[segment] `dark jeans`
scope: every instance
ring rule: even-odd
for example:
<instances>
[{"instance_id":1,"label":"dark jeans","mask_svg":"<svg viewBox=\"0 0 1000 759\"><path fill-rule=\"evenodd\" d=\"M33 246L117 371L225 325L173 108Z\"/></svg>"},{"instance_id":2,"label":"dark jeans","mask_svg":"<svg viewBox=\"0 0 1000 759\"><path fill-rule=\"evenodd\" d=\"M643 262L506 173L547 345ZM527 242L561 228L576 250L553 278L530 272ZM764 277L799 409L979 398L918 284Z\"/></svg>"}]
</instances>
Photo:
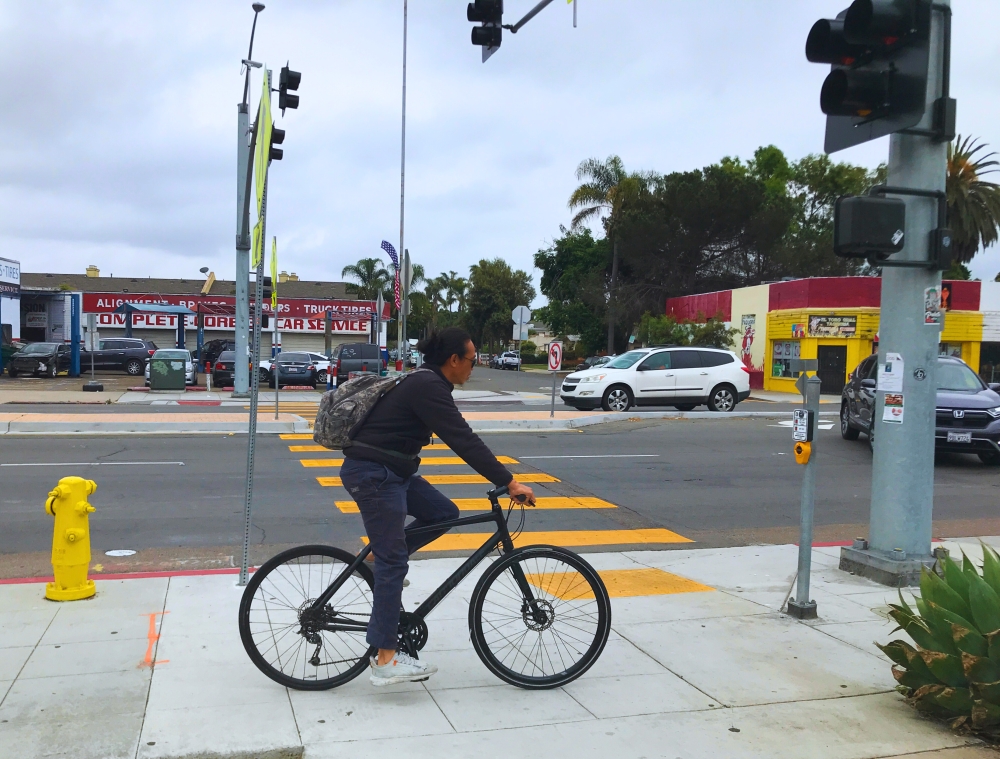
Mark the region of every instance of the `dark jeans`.
<instances>
[{"instance_id":1,"label":"dark jeans","mask_svg":"<svg viewBox=\"0 0 1000 759\"><path fill-rule=\"evenodd\" d=\"M415 518L410 526L424 526L459 517L458 506L419 476L399 477L382 464L347 458L341 468L342 482L359 507L374 556L374 590L373 609L367 632L367 643L378 648L396 650L398 640L397 633L403 584L408 568L408 555L445 533L446 529L414 536L404 535L404 526L408 515Z\"/></svg>"}]
</instances>

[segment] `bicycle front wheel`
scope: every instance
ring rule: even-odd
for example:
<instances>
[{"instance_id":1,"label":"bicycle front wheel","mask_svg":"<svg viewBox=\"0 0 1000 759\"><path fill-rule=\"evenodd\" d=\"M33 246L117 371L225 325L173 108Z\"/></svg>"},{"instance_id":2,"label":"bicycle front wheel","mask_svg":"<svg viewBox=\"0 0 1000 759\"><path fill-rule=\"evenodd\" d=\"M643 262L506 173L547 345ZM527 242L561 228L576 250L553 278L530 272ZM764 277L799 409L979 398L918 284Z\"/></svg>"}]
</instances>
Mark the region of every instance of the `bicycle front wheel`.
<instances>
[{"instance_id":1,"label":"bicycle front wheel","mask_svg":"<svg viewBox=\"0 0 1000 759\"><path fill-rule=\"evenodd\" d=\"M513 551L491 565L481 578L473 593L469 621L474 648L486 667L505 682L528 689L556 688L573 681L589 669L601 654L609 636L611 621L610 601L605 586L596 571L579 556L565 549L552 546L530 546Z\"/></svg>"},{"instance_id":2,"label":"bicycle front wheel","mask_svg":"<svg viewBox=\"0 0 1000 759\"><path fill-rule=\"evenodd\" d=\"M314 602L347 568L355 557L348 552L331 546L308 545L294 548L272 557L254 573L243 594L239 614L239 626L242 642L253 663L267 676L286 687L302 690L319 690L331 688L353 679L368 667L368 659L374 651L366 641L366 628L372 612L373 578L370 569L364 564L352 573L326 605L314 609Z\"/></svg>"}]
</instances>

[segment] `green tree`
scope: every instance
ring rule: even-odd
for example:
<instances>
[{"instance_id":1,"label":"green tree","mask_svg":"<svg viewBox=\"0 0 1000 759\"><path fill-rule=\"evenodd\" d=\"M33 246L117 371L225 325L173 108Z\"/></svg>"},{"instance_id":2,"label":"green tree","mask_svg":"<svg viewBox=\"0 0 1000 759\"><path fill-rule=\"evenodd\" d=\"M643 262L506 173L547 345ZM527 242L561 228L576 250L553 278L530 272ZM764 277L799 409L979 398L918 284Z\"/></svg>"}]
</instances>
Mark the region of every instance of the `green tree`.
<instances>
[{"instance_id":1,"label":"green tree","mask_svg":"<svg viewBox=\"0 0 1000 759\"><path fill-rule=\"evenodd\" d=\"M998 161L993 159L995 151L976 157L987 145L972 138L958 135L948 148L948 167L946 185L948 209L948 224L953 233L955 261L968 263L981 248L988 247L997 241L1000 222L1000 186L992 182L985 181L980 177L997 171Z\"/></svg>"},{"instance_id":2,"label":"green tree","mask_svg":"<svg viewBox=\"0 0 1000 759\"><path fill-rule=\"evenodd\" d=\"M347 284L347 292L357 295L358 299L369 300L376 300L380 292L386 301L393 302L392 290L393 276L382 264L381 260L377 258L362 258L355 264L345 266L342 270L342 276L355 278L356 282Z\"/></svg>"},{"instance_id":3,"label":"green tree","mask_svg":"<svg viewBox=\"0 0 1000 759\"><path fill-rule=\"evenodd\" d=\"M594 158L585 160L577 167L577 180L587 180L577 187L570 196L568 203L569 209L578 210L571 224L575 228L584 222L607 214L603 221L606 232L612 243L612 261L608 291L607 326L607 348L609 353L614 352L619 254L617 232L630 208L646 198L657 178L655 174L647 172L626 172L619 156L613 155L603 162Z\"/></svg>"},{"instance_id":4,"label":"green tree","mask_svg":"<svg viewBox=\"0 0 1000 759\"><path fill-rule=\"evenodd\" d=\"M642 315L636 331L638 341L646 345L692 345L728 349L732 347L734 336L740 332L735 328L726 328L724 320L717 318L705 318L702 314L694 323L678 322L673 316L663 314L655 316L648 312Z\"/></svg>"},{"instance_id":5,"label":"green tree","mask_svg":"<svg viewBox=\"0 0 1000 759\"><path fill-rule=\"evenodd\" d=\"M594 240L591 231L585 227L570 231L561 226L562 235L554 241L551 247L537 252L534 258L535 267L542 271L539 288L548 299L548 305L534 312L534 318L546 324L557 334L579 334L585 350L592 354L606 345L606 274L610 252L607 239Z\"/></svg>"},{"instance_id":6,"label":"green tree","mask_svg":"<svg viewBox=\"0 0 1000 759\"><path fill-rule=\"evenodd\" d=\"M462 321L470 332L477 346L484 346L495 342L504 343L509 340L512 333L511 313L516 306L530 304L536 295L529 273L519 270L514 270L501 257L490 260L482 259L470 268L467 308L462 315Z\"/></svg>"}]
</instances>

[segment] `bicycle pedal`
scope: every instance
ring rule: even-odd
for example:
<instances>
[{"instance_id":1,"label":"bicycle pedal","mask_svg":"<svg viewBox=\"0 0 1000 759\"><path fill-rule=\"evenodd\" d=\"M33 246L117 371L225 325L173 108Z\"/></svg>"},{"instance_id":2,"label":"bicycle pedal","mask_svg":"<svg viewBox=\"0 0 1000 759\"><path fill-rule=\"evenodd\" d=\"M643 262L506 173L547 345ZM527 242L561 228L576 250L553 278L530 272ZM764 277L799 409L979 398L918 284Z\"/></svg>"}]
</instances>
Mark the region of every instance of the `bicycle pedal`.
<instances>
[{"instance_id":1,"label":"bicycle pedal","mask_svg":"<svg viewBox=\"0 0 1000 759\"><path fill-rule=\"evenodd\" d=\"M429 678L429 676L416 680L411 681L414 682L424 682L428 680Z\"/></svg>"}]
</instances>

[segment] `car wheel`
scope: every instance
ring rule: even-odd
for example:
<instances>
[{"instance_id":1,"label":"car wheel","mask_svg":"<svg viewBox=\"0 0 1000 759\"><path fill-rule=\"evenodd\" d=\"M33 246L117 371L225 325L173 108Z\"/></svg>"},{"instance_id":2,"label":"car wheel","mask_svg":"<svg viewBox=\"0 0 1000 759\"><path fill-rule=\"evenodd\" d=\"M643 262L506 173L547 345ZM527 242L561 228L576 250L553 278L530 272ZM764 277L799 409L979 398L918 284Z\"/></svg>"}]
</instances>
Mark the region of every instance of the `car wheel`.
<instances>
[{"instance_id":1,"label":"car wheel","mask_svg":"<svg viewBox=\"0 0 1000 759\"><path fill-rule=\"evenodd\" d=\"M684 412L693 410L696 406L696 404L675 404L674 408L680 411L684 411Z\"/></svg>"},{"instance_id":2,"label":"car wheel","mask_svg":"<svg viewBox=\"0 0 1000 759\"><path fill-rule=\"evenodd\" d=\"M868 443L870 451L874 456L874 421L871 421L869 427L867 434Z\"/></svg>"},{"instance_id":3,"label":"car wheel","mask_svg":"<svg viewBox=\"0 0 1000 759\"><path fill-rule=\"evenodd\" d=\"M843 439L852 441L859 439L860 431L851 426L849 416L849 409L848 405L845 401L841 406L840 417L840 430Z\"/></svg>"},{"instance_id":4,"label":"car wheel","mask_svg":"<svg viewBox=\"0 0 1000 759\"><path fill-rule=\"evenodd\" d=\"M131 359L126 362L124 369L126 373L131 376L138 376L144 373L144 363L137 359Z\"/></svg>"},{"instance_id":5,"label":"car wheel","mask_svg":"<svg viewBox=\"0 0 1000 759\"><path fill-rule=\"evenodd\" d=\"M317 384L327 384L327 371L320 371L317 376Z\"/></svg>"},{"instance_id":6,"label":"car wheel","mask_svg":"<svg viewBox=\"0 0 1000 759\"><path fill-rule=\"evenodd\" d=\"M16 378L18 374L17 370L13 367L9 367L8 369L8 373L11 378Z\"/></svg>"},{"instance_id":7,"label":"car wheel","mask_svg":"<svg viewBox=\"0 0 1000 759\"><path fill-rule=\"evenodd\" d=\"M996 466L1000 465L1000 453L994 451L978 452L978 456L983 464L991 466Z\"/></svg>"},{"instance_id":8,"label":"car wheel","mask_svg":"<svg viewBox=\"0 0 1000 759\"><path fill-rule=\"evenodd\" d=\"M608 388L605 392L602 398L602 407L605 411L624 412L628 410L634 403L634 398L629 388L623 385L615 385Z\"/></svg>"},{"instance_id":9,"label":"car wheel","mask_svg":"<svg viewBox=\"0 0 1000 759\"><path fill-rule=\"evenodd\" d=\"M55 362L48 367L46 371L46 375L50 378L57 378L58 370Z\"/></svg>"},{"instance_id":10,"label":"car wheel","mask_svg":"<svg viewBox=\"0 0 1000 759\"><path fill-rule=\"evenodd\" d=\"M709 397L708 404L708 408L714 412L729 412L733 411L737 403L736 391L730 385L720 385L713 389Z\"/></svg>"}]
</instances>

